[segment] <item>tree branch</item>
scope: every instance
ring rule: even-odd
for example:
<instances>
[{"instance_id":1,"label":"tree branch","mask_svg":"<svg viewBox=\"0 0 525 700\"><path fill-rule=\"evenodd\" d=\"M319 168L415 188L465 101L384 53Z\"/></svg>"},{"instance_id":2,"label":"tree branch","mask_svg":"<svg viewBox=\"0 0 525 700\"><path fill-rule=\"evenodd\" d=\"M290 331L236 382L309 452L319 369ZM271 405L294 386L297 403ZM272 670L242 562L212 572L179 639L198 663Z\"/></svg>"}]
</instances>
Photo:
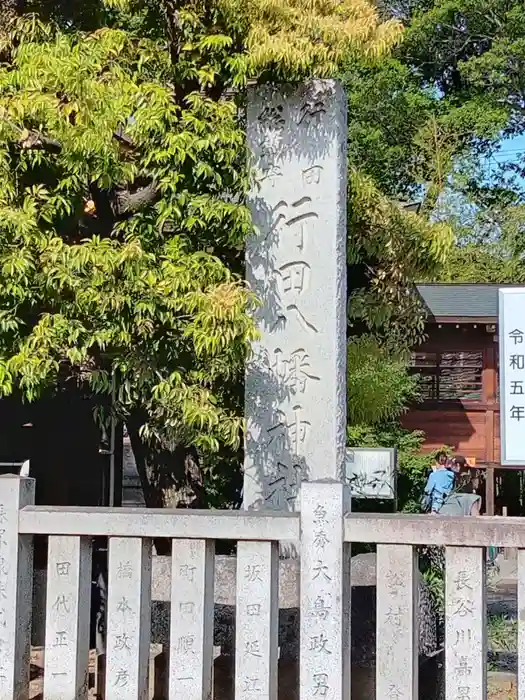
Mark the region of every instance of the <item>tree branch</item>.
<instances>
[{"instance_id":1,"label":"tree branch","mask_svg":"<svg viewBox=\"0 0 525 700\"><path fill-rule=\"evenodd\" d=\"M164 7L167 25L169 45L169 50L171 62L174 67L177 65L179 59L181 48L181 26L179 12L179 0L164 0Z\"/></svg>"},{"instance_id":2,"label":"tree branch","mask_svg":"<svg viewBox=\"0 0 525 700\"><path fill-rule=\"evenodd\" d=\"M19 143L20 147L25 150L38 149L46 150L52 153L60 153L62 149L62 144L58 141L48 137L38 131L25 129L13 124L11 124L16 131L20 133ZM121 146L128 150L133 149L133 143L129 136L128 137L120 126L113 134L113 138L118 141Z\"/></svg>"},{"instance_id":3,"label":"tree branch","mask_svg":"<svg viewBox=\"0 0 525 700\"><path fill-rule=\"evenodd\" d=\"M127 190L117 190L114 197L113 206L114 213L117 218L132 215L147 205L156 201L160 194L156 182L154 181L145 186L140 188L134 192Z\"/></svg>"},{"instance_id":4,"label":"tree branch","mask_svg":"<svg viewBox=\"0 0 525 700\"><path fill-rule=\"evenodd\" d=\"M40 149L48 151L52 153L60 153L62 149L60 142L45 136L39 132L35 131L22 130L19 142L20 146L24 150Z\"/></svg>"},{"instance_id":5,"label":"tree branch","mask_svg":"<svg viewBox=\"0 0 525 700\"><path fill-rule=\"evenodd\" d=\"M115 188L111 190L105 190L98 187L95 183L91 183L89 187L91 198L84 207L84 213L90 218L97 221L101 235L109 235L117 222L128 218L159 198L160 192L155 181L151 182L133 191L128 188Z\"/></svg>"},{"instance_id":6,"label":"tree branch","mask_svg":"<svg viewBox=\"0 0 525 700\"><path fill-rule=\"evenodd\" d=\"M133 191L125 187L108 190L102 190L94 182L89 186L92 202L88 202L84 211L89 216L96 215L103 226L104 230L111 231L116 221L129 217L146 206L156 201L160 195L156 181L152 180L147 184ZM24 129L16 125L12 125L20 134L18 142L22 150L42 149L48 152L58 154L62 149L62 144L57 140L47 137L39 131ZM133 149L133 142L125 133L121 127L113 135L123 148Z\"/></svg>"}]
</instances>

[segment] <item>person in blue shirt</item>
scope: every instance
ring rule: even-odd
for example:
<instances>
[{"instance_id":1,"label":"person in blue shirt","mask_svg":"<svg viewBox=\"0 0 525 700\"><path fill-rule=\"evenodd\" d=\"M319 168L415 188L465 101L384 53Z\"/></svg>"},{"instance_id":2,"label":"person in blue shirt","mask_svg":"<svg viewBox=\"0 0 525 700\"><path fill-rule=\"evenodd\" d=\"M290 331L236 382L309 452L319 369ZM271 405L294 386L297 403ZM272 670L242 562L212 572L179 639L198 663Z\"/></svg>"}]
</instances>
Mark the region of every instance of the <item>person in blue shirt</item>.
<instances>
[{"instance_id":1,"label":"person in blue shirt","mask_svg":"<svg viewBox=\"0 0 525 700\"><path fill-rule=\"evenodd\" d=\"M423 506L426 512L439 513L446 499L454 489L455 472L448 467L448 459L446 453L442 452L437 455L436 463L433 467L433 470L429 476L425 487L423 499Z\"/></svg>"}]
</instances>

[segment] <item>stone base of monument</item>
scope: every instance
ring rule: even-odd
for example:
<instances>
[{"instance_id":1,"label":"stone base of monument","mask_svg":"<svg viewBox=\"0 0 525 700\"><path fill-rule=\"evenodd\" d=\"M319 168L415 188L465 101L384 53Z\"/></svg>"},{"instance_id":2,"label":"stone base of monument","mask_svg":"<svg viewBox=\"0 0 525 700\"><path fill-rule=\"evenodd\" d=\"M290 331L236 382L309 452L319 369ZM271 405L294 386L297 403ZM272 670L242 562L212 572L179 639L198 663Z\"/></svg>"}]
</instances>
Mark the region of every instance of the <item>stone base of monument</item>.
<instances>
[{"instance_id":1,"label":"stone base of monument","mask_svg":"<svg viewBox=\"0 0 525 700\"><path fill-rule=\"evenodd\" d=\"M375 700L376 600L376 554L364 554L353 557L351 570L352 598L352 700ZM215 616L214 643L217 647L214 668L214 700L233 700L233 690L235 623L236 557L217 556L215 570ZM280 609L279 624L279 700L298 700L299 614L299 559L280 560L279 595ZM152 570L152 654L150 670L150 699L160 700L167 697L167 664L165 651L169 641L171 557L154 556ZM419 592L420 610L419 648L420 652L420 698L427 700L440 700L442 653L436 653L437 643L436 618L426 586L421 579ZM45 572L37 571L35 575L33 629L33 644L42 646L44 636ZM97 675L102 681L103 665L99 661Z\"/></svg>"}]
</instances>

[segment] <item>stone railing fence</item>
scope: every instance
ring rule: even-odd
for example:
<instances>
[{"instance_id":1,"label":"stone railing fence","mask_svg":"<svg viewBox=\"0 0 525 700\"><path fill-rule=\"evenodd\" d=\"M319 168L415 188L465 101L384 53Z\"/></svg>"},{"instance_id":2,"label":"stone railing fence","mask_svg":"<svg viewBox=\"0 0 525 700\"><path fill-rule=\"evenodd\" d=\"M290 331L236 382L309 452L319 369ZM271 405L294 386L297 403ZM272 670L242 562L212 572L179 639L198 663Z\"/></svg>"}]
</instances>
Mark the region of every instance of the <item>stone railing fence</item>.
<instances>
[{"instance_id":1,"label":"stone railing fence","mask_svg":"<svg viewBox=\"0 0 525 700\"><path fill-rule=\"evenodd\" d=\"M510 518L457 518L398 515L347 515L345 488L337 482L313 482L302 484L300 514L240 511L175 511L115 508L34 507L34 480L24 477L0 476L0 700L27 699L29 680L33 535L49 535L45 632L44 699L78 700L87 696L92 537L109 536L109 546L105 696L109 700L134 700L147 698L149 664L152 539L172 538L169 664L169 695L170 699L208 700L212 695L214 576L214 540L237 541L235 700L277 699L279 584L278 542L282 540L300 542L300 699L348 700L350 696L350 561L349 542L377 543L377 608L376 693L377 700L415 700L418 696L418 577L415 547L423 544L446 545L446 700L483 700L486 696L485 546L521 547L525 545L525 520ZM520 577L518 610L524 607L525 577ZM523 648L525 618L519 614L519 648ZM517 554L520 575L525 563L523 551ZM523 654L519 662L519 679L523 679Z\"/></svg>"}]
</instances>

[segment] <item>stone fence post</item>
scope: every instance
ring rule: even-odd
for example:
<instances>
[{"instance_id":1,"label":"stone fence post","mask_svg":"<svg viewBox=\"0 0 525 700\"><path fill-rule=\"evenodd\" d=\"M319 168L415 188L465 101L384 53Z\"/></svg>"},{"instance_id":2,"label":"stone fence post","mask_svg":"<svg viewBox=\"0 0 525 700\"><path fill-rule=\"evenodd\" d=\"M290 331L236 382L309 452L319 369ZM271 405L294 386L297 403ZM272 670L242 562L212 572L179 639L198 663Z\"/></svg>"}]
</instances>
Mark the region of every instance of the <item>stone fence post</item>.
<instances>
[{"instance_id":1,"label":"stone fence post","mask_svg":"<svg viewBox=\"0 0 525 700\"><path fill-rule=\"evenodd\" d=\"M350 657L351 649L350 626L350 547L344 541L344 515L348 510L347 487L342 482L326 481L304 482L301 487L301 577L300 581L301 601L300 636L300 700L319 698L327 700L347 700L350 696Z\"/></svg>"},{"instance_id":2,"label":"stone fence post","mask_svg":"<svg viewBox=\"0 0 525 700\"><path fill-rule=\"evenodd\" d=\"M34 479L13 475L0 476L0 700L26 700L28 696L30 660L33 565L33 539L31 535L19 536L19 510L28 505L34 504L35 484Z\"/></svg>"}]
</instances>

